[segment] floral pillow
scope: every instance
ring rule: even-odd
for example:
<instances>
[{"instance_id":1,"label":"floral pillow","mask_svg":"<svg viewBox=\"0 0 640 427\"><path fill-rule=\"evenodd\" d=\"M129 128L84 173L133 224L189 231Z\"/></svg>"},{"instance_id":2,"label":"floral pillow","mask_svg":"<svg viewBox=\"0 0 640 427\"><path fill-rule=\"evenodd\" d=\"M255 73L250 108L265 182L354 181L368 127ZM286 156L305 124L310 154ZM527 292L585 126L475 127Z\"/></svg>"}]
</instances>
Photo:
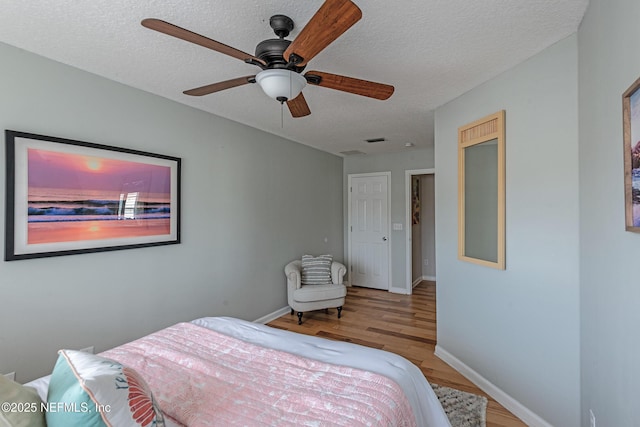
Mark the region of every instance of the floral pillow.
<instances>
[{"instance_id":1,"label":"floral pillow","mask_svg":"<svg viewBox=\"0 0 640 427\"><path fill-rule=\"evenodd\" d=\"M46 420L48 427L128 427L164 426L164 418L147 384L136 371L112 360L88 353L70 350L61 350L49 383Z\"/></svg>"}]
</instances>

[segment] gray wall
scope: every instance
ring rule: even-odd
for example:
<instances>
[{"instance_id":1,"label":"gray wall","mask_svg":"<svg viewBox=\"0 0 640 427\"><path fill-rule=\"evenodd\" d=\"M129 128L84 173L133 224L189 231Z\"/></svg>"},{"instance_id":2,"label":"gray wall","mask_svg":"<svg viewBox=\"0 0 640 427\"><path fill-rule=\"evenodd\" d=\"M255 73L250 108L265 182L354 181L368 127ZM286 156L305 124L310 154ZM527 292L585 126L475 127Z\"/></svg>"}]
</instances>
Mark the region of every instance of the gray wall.
<instances>
[{"instance_id":1,"label":"gray wall","mask_svg":"<svg viewBox=\"0 0 640 427\"><path fill-rule=\"evenodd\" d=\"M406 230L412 224L406 224L405 177L405 170L432 168L434 164L433 149L411 149L404 151L386 154L344 157L344 229L345 237L347 232L348 184L347 175L352 174L380 172L391 171L391 176L389 188L391 201L390 209L391 213L390 223L403 223L403 231L390 231L391 273L392 277L391 287L405 289L408 293L406 275ZM348 253L346 237L344 246L345 260Z\"/></svg>"},{"instance_id":2,"label":"gray wall","mask_svg":"<svg viewBox=\"0 0 640 427\"><path fill-rule=\"evenodd\" d=\"M438 280L438 345L537 415L555 426L570 427L579 425L580 382L579 361L579 242L577 74L577 36L573 35L545 50L532 58L438 109L435 116L436 218L436 248ZM501 110L506 109L506 270L502 271L457 260L457 127Z\"/></svg>"},{"instance_id":3,"label":"gray wall","mask_svg":"<svg viewBox=\"0 0 640 427\"><path fill-rule=\"evenodd\" d=\"M18 381L27 381L50 372L59 348L83 348L94 344L98 352L174 323L203 316L230 315L253 321L286 306L285 264L305 252L343 255L342 159L337 157L113 82L0 43L0 127L172 155L183 158L182 193L182 241L180 245L0 263L0 372L16 371ZM4 200L4 174L0 174L0 200ZM4 148L0 155L0 165L5 161ZM4 225L4 209L0 209L0 220Z\"/></svg>"},{"instance_id":4,"label":"gray wall","mask_svg":"<svg viewBox=\"0 0 640 427\"><path fill-rule=\"evenodd\" d=\"M579 52L580 214L581 305L582 403L583 426L589 426L589 409L593 410L598 426L640 426L640 410L638 404L638 385L640 381L640 336L638 329L640 322L640 283L637 263L640 258L640 234L625 232L623 170L622 93L640 76L640 57L638 50L640 39L640 3L636 0L592 0L579 31Z\"/></svg>"}]
</instances>

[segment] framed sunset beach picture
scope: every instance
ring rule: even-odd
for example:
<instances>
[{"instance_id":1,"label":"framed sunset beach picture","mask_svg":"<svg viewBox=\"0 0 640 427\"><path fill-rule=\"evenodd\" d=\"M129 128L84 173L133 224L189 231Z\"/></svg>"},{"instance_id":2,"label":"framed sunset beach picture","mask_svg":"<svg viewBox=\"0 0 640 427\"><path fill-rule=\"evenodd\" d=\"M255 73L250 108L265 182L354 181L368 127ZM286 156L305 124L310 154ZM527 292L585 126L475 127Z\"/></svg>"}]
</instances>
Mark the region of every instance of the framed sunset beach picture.
<instances>
[{"instance_id":1,"label":"framed sunset beach picture","mask_svg":"<svg viewBox=\"0 0 640 427\"><path fill-rule=\"evenodd\" d=\"M6 202L5 261L173 244L180 243L180 175L181 159L157 154L79 141L7 130L5 134L6 142Z\"/></svg>"},{"instance_id":2,"label":"framed sunset beach picture","mask_svg":"<svg viewBox=\"0 0 640 427\"><path fill-rule=\"evenodd\" d=\"M640 77L627 90L623 95L623 116L624 162L625 198L625 207L626 231L640 232Z\"/></svg>"}]
</instances>

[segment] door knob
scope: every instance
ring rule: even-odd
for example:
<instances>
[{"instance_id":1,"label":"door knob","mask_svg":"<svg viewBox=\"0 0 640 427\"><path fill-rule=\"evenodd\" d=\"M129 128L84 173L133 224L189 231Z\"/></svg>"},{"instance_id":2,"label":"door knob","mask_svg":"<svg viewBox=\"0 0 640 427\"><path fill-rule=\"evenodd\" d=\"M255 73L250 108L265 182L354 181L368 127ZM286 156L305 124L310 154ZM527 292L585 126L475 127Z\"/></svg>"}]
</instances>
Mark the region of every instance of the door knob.
<instances>
[{"instance_id":1,"label":"door knob","mask_svg":"<svg viewBox=\"0 0 640 427\"><path fill-rule=\"evenodd\" d=\"M385 236L386 237L382 237L383 242L384 241L387 241L387 237Z\"/></svg>"}]
</instances>

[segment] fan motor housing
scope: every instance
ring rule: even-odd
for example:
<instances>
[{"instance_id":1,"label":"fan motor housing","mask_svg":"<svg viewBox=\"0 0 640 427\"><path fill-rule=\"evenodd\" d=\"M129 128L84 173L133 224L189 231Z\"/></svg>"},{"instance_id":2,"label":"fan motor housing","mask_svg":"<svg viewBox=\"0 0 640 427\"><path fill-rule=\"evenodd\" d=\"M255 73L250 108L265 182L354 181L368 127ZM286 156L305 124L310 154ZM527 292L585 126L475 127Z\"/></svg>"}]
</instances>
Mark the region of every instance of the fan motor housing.
<instances>
[{"instance_id":1,"label":"fan motor housing","mask_svg":"<svg viewBox=\"0 0 640 427\"><path fill-rule=\"evenodd\" d=\"M291 42L291 41L283 39L268 39L259 43L256 47L255 56L267 63L268 68L286 68L287 62L283 59L283 54Z\"/></svg>"},{"instance_id":2,"label":"fan motor housing","mask_svg":"<svg viewBox=\"0 0 640 427\"><path fill-rule=\"evenodd\" d=\"M297 67L290 64L284 59L283 54L292 41L284 39L268 39L261 42L256 46L255 53L256 57L266 62L267 66L266 69L288 69L300 73L305 67Z\"/></svg>"}]
</instances>

